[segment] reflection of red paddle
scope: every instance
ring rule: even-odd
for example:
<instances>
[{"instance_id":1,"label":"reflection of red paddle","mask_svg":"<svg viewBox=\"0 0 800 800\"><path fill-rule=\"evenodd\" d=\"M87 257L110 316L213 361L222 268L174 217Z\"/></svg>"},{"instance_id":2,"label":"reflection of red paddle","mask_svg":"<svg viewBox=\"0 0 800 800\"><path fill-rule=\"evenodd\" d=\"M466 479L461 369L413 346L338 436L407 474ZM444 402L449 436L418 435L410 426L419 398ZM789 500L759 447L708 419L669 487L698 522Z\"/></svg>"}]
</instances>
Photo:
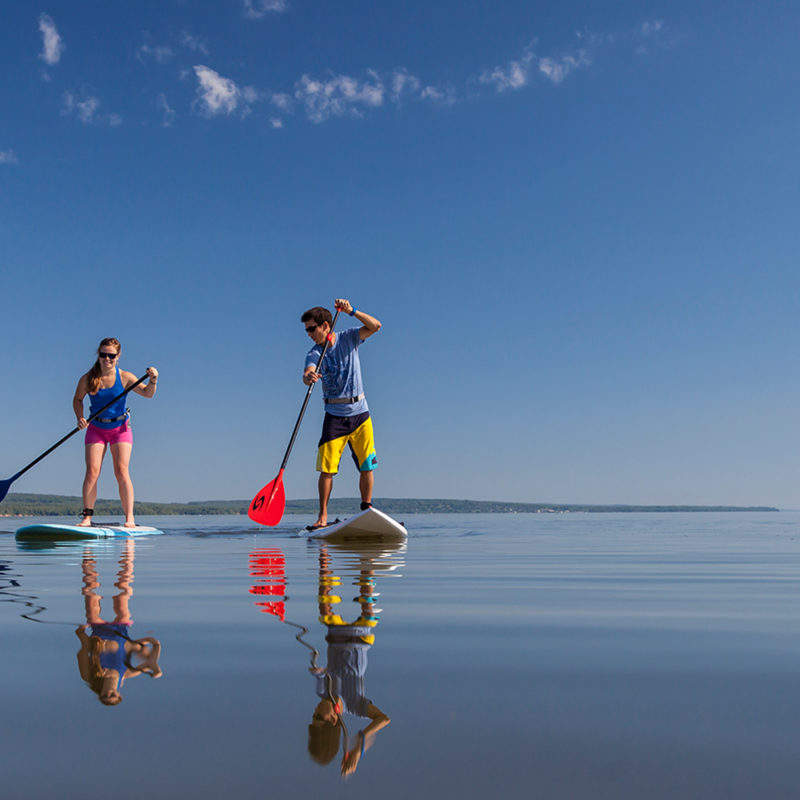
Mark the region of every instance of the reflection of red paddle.
<instances>
[{"instance_id":1,"label":"reflection of red paddle","mask_svg":"<svg viewBox=\"0 0 800 800\"><path fill-rule=\"evenodd\" d=\"M279 548L266 548L253 551L250 555L250 575L256 579L255 584L249 590L251 594L274 597L274 599L261 601L255 603L263 612L277 616L281 621L285 621L286 579L285 570L285 558Z\"/></svg>"},{"instance_id":2,"label":"reflection of red paddle","mask_svg":"<svg viewBox=\"0 0 800 800\"><path fill-rule=\"evenodd\" d=\"M287 463L315 383L313 381L309 386L299 415L293 431L277 477L263 488L254 498L248 510L248 515L253 521L266 526L274 526L280 522L285 508L285 495L283 483L283 474ZM331 342L333 332L340 310L337 309L315 370L319 374L322 361Z\"/></svg>"}]
</instances>

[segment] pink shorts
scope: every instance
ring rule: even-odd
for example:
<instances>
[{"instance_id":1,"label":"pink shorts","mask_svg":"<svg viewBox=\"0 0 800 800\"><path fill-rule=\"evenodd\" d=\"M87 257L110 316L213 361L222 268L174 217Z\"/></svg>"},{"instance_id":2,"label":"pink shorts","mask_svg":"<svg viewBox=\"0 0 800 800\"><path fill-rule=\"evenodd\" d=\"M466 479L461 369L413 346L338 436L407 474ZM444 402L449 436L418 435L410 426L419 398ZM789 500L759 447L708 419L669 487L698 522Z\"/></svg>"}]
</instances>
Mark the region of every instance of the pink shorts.
<instances>
[{"instance_id":1,"label":"pink shorts","mask_svg":"<svg viewBox=\"0 0 800 800\"><path fill-rule=\"evenodd\" d=\"M86 430L85 441L85 445L96 444L103 444L128 443L132 444L133 440L132 432L129 419L120 426L109 429L102 429L90 423Z\"/></svg>"}]
</instances>

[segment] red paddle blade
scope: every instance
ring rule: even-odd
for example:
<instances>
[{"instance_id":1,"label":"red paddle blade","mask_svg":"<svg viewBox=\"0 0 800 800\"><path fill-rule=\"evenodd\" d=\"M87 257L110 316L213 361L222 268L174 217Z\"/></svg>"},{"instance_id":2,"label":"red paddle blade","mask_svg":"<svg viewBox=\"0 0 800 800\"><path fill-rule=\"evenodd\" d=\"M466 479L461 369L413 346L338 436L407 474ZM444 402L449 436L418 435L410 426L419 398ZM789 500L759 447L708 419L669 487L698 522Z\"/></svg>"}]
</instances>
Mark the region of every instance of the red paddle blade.
<instances>
[{"instance_id":1,"label":"red paddle blade","mask_svg":"<svg viewBox=\"0 0 800 800\"><path fill-rule=\"evenodd\" d=\"M250 519L259 524L269 526L277 525L281 520L285 506L285 495L282 478L283 474L282 469L276 478L262 489L254 498L248 510L248 515Z\"/></svg>"}]
</instances>

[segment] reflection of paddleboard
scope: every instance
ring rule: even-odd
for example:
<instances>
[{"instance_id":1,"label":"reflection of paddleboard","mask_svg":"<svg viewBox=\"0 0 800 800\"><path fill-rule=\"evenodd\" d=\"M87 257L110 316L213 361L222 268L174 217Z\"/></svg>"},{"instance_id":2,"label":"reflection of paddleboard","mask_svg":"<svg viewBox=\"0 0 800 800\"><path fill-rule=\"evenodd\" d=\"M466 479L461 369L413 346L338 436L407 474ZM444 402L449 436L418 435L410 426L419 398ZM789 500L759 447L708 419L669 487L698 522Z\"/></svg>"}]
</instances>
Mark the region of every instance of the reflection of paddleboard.
<instances>
[{"instance_id":1,"label":"reflection of paddleboard","mask_svg":"<svg viewBox=\"0 0 800 800\"><path fill-rule=\"evenodd\" d=\"M373 507L371 507L343 521L338 521L315 531L310 531L306 528L301 532L313 538L338 539L378 539L382 538L405 539L407 535L406 527L388 515Z\"/></svg>"},{"instance_id":2,"label":"reflection of paddleboard","mask_svg":"<svg viewBox=\"0 0 800 800\"><path fill-rule=\"evenodd\" d=\"M27 526L17 530L16 535L17 540L68 539L88 539L163 534L163 531L152 527L140 526L129 528L111 523L96 523L91 526L82 526L62 524L43 524Z\"/></svg>"}]
</instances>

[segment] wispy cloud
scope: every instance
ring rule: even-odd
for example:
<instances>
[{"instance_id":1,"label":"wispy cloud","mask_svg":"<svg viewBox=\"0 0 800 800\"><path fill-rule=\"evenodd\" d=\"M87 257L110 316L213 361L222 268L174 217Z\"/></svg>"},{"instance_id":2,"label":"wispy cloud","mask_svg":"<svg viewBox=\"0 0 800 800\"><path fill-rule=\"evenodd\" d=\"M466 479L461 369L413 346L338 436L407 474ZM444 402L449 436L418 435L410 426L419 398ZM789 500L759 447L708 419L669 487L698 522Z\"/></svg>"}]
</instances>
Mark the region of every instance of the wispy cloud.
<instances>
[{"instance_id":1,"label":"wispy cloud","mask_svg":"<svg viewBox=\"0 0 800 800\"><path fill-rule=\"evenodd\" d=\"M159 93L156 99L157 105L161 110L163 114L161 124L162 127L171 127L176 117L176 112L170 106L164 93Z\"/></svg>"},{"instance_id":2,"label":"wispy cloud","mask_svg":"<svg viewBox=\"0 0 800 800\"><path fill-rule=\"evenodd\" d=\"M640 30L640 34L644 37L648 37L662 30L664 26L663 20L650 20L642 23Z\"/></svg>"},{"instance_id":3,"label":"wispy cloud","mask_svg":"<svg viewBox=\"0 0 800 800\"><path fill-rule=\"evenodd\" d=\"M419 93L421 86L421 82L418 77L412 74L406 68L398 68L393 74L391 80L391 89L390 96L392 101L396 103L400 103L404 96L413 96Z\"/></svg>"},{"instance_id":4,"label":"wispy cloud","mask_svg":"<svg viewBox=\"0 0 800 800\"><path fill-rule=\"evenodd\" d=\"M463 86L439 86L427 83L404 65L384 74L368 68L360 78L344 74L334 74L324 79L305 73L295 83L291 93L243 88L208 67L198 66L194 68L199 82L195 108L207 116L240 114L247 117L256 102L265 102L277 109L278 115L267 118L273 127L282 127L286 115L300 111L315 125L337 117L362 117L368 111L392 103L398 107L406 101L427 102L449 106L457 104L463 93L481 86L498 93L516 92L537 83L548 82L557 87L574 73L591 67L598 53L604 49L634 44L642 46L645 40L661 41L666 25L659 18L639 23L625 31L596 32L585 29L577 31L571 45L554 54L542 55L536 52L539 48L539 41L533 38L517 57L464 79ZM288 5L282 0L242 0L252 16L262 16L269 11L285 11Z\"/></svg>"},{"instance_id":5,"label":"wispy cloud","mask_svg":"<svg viewBox=\"0 0 800 800\"><path fill-rule=\"evenodd\" d=\"M337 75L324 82L304 75L295 83L295 97L304 107L308 118L313 122L320 123L332 117L345 115L360 116L362 107L377 107L383 104L385 87L376 72L368 71L369 79L363 81L344 75Z\"/></svg>"},{"instance_id":6,"label":"wispy cloud","mask_svg":"<svg viewBox=\"0 0 800 800\"><path fill-rule=\"evenodd\" d=\"M43 36L43 50L40 56L48 65L56 65L60 60L65 48L63 41L57 30L54 20L49 15L42 13L39 17L39 29Z\"/></svg>"},{"instance_id":7,"label":"wispy cloud","mask_svg":"<svg viewBox=\"0 0 800 800\"><path fill-rule=\"evenodd\" d=\"M426 86L420 90L419 97L423 100L429 100L437 104L447 106L451 106L456 104L458 100L458 96L455 88L451 87L442 88L433 86Z\"/></svg>"},{"instance_id":8,"label":"wispy cloud","mask_svg":"<svg viewBox=\"0 0 800 800\"><path fill-rule=\"evenodd\" d=\"M557 59L546 57L539 60L538 66L539 72L549 79L553 84L559 84L566 78L568 74L577 69L591 66L592 60L587 51L581 50L574 54L569 54Z\"/></svg>"},{"instance_id":9,"label":"wispy cloud","mask_svg":"<svg viewBox=\"0 0 800 800\"><path fill-rule=\"evenodd\" d=\"M533 51L527 49L520 58L509 62L504 66L497 66L490 70L484 71L478 78L478 83L494 85L498 92L502 92L519 89L527 85L529 78L530 65L534 57Z\"/></svg>"},{"instance_id":10,"label":"wispy cloud","mask_svg":"<svg viewBox=\"0 0 800 800\"><path fill-rule=\"evenodd\" d=\"M143 62L148 59L152 59L158 63L165 63L171 59L174 54L172 49L167 46L153 46L146 44L141 45L136 54L138 59Z\"/></svg>"},{"instance_id":11,"label":"wispy cloud","mask_svg":"<svg viewBox=\"0 0 800 800\"><path fill-rule=\"evenodd\" d=\"M0 151L0 165L5 164L18 164L19 162L16 153L10 149L5 151Z\"/></svg>"},{"instance_id":12,"label":"wispy cloud","mask_svg":"<svg viewBox=\"0 0 800 800\"><path fill-rule=\"evenodd\" d=\"M638 55L644 55L648 53L650 44L654 44L657 46L665 44L665 28L663 20L658 19L644 21L641 25L635 38L639 41L634 51Z\"/></svg>"},{"instance_id":13,"label":"wispy cloud","mask_svg":"<svg viewBox=\"0 0 800 800\"><path fill-rule=\"evenodd\" d=\"M63 96L62 114L67 115L75 114L82 123L86 124L90 124L95 121L95 114L100 105L100 100L96 97L90 96L79 99L70 92L66 91Z\"/></svg>"},{"instance_id":14,"label":"wispy cloud","mask_svg":"<svg viewBox=\"0 0 800 800\"><path fill-rule=\"evenodd\" d=\"M209 55L209 50L205 40L184 30L180 35L180 43L192 51L201 53L205 55Z\"/></svg>"},{"instance_id":15,"label":"wispy cloud","mask_svg":"<svg viewBox=\"0 0 800 800\"><path fill-rule=\"evenodd\" d=\"M99 124L114 127L122 125L122 117L115 113L99 113L101 102L97 97L88 95L78 96L66 90L62 97L62 116L75 116L85 125Z\"/></svg>"},{"instance_id":16,"label":"wispy cloud","mask_svg":"<svg viewBox=\"0 0 800 800\"><path fill-rule=\"evenodd\" d=\"M287 112L291 110L293 105L293 99L289 94L283 93L272 93L269 98L270 102L276 107L282 111Z\"/></svg>"},{"instance_id":17,"label":"wispy cloud","mask_svg":"<svg viewBox=\"0 0 800 800\"><path fill-rule=\"evenodd\" d=\"M270 13L280 13L288 10L288 3L284 0L243 0L244 12L245 17L252 19L259 19Z\"/></svg>"},{"instance_id":18,"label":"wispy cloud","mask_svg":"<svg viewBox=\"0 0 800 800\"><path fill-rule=\"evenodd\" d=\"M233 80L224 77L211 68L201 65L195 65L194 70L198 80L197 95L195 106L202 115L210 117L220 115L230 115L240 107L245 99L252 101L252 94L246 99L244 92ZM250 109L242 108L243 113L248 113ZM253 90L248 90L248 94Z\"/></svg>"}]
</instances>

